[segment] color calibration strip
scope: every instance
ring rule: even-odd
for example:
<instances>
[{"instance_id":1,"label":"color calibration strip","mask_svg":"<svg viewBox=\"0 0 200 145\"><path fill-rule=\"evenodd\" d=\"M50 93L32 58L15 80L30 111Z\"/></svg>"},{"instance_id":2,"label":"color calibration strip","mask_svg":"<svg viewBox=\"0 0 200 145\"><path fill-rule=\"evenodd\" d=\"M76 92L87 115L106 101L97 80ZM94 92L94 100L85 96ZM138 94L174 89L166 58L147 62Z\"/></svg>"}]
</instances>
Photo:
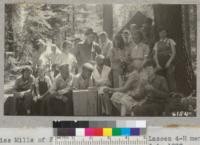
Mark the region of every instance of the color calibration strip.
<instances>
[{"instance_id":1,"label":"color calibration strip","mask_svg":"<svg viewBox=\"0 0 200 145\"><path fill-rule=\"evenodd\" d=\"M54 129L54 136L77 136L81 137L100 136L111 137L116 136L142 136L146 135L146 121L117 121L113 122L107 121L95 121L89 122L83 121L70 121L72 122L66 121L55 121L53 125Z\"/></svg>"},{"instance_id":2,"label":"color calibration strip","mask_svg":"<svg viewBox=\"0 0 200 145\"><path fill-rule=\"evenodd\" d=\"M53 121L53 128L146 128L146 121L144 120L127 120L125 121L122 120L118 121Z\"/></svg>"},{"instance_id":3,"label":"color calibration strip","mask_svg":"<svg viewBox=\"0 0 200 145\"><path fill-rule=\"evenodd\" d=\"M103 136L107 137L120 136L142 136L146 134L146 129L144 128L56 128L58 129L54 129L54 136L77 136L81 137L90 136Z\"/></svg>"}]
</instances>

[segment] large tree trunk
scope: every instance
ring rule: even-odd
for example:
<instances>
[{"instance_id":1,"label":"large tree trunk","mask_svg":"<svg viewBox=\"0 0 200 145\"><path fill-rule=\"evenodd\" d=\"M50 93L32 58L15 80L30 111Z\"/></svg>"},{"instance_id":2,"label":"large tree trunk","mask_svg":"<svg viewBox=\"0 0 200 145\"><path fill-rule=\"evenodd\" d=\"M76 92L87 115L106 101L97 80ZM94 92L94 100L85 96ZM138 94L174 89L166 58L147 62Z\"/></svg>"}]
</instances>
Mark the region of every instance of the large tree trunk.
<instances>
[{"instance_id":1,"label":"large tree trunk","mask_svg":"<svg viewBox=\"0 0 200 145\"><path fill-rule=\"evenodd\" d=\"M106 33L107 32L108 35L111 40L113 36L113 8L111 4L106 4L104 5L103 6L103 29Z\"/></svg>"},{"instance_id":2,"label":"large tree trunk","mask_svg":"<svg viewBox=\"0 0 200 145\"><path fill-rule=\"evenodd\" d=\"M177 88L177 91L182 93L186 95L190 94L195 88L196 90L196 79L192 68L190 50L190 39L188 38L189 34L189 26L188 22L189 18L188 10L187 6L175 5L155 5L154 8L155 24L156 28L160 27L165 27L168 31L168 36L174 40L175 40L176 44L176 57L175 61L176 67L175 72ZM158 39L158 34L157 37Z\"/></svg>"}]
</instances>

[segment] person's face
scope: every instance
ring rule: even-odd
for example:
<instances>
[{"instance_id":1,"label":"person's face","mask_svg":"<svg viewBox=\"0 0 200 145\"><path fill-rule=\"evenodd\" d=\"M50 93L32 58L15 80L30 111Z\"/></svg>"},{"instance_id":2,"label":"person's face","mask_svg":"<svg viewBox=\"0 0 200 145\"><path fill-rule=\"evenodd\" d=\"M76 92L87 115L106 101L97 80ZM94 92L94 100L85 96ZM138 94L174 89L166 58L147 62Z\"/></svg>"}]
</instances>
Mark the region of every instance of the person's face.
<instances>
[{"instance_id":1,"label":"person's face","mask_svg":"<svg viewBox=\"0 0 200 145\"><path fill-rule=\"evenodd\" d=\"M96 61L97 65L100 66L104 65L104 59L98 58Z\"/></svg>"},{"instance_id":2,"label":"person's face","mask_svg":"<svg viewBox=\"0 0 200 145\"><path fill-rule=\"evenodd\" d=\"M56 53L56 47L54 45L51 49L52 52L55 53Z\"/></svg>"},{"instance_id":3,"label":"person's face","mask_svg":"<svg viewBox=\"0 0 200 145\"><path fill-rule=\"evenodd\" d=\"M25 70L23 75L24 79L28 79L31 75L31 71L29 70Z\"/></svg>"},{"instance_id":4,"label":"person's face","mask_svg":"<svg viewBox=\"0 0 200 145\"><path fill-rule=\"evenodd\" d=\"M94 40L94 35L93 34L88 34L86 37L86 41L87 39L88 43L92 43Z\"/></svg>"},{"instance_id":5,"label":"person's face","mask_svg":"<svg viewBox=\"0 0 200 145\"><path fill-rule=\"evenodd\" d=\"M124 42L128 42L129 41L129 37L130 37L129 33L125 32L122 34L122 37L124 41Z\"/></svg>"},{"instance_id":6,"label":"person's face","mask_svg":"<svg viewBox=\"0 0 200 145\"><path fill-rule=\"evenodd\" d=\"M102 35L99 37L101 42L105 42L106 40L106 36L104 35Z\"/></svg>"},{"instance_id":7,"label":"person's face","mask_svg":"<svg viewBox=\"0 0 200 145\"><path fill-rule=\"evenodd\" d=\"M63 66L65 67L61 67L60 71L61 75L63 78L67 78L69 75L69 66Z\"/></svg>"},{"instance_id":8,"label":"person's face","mask_svg":"<svg viewBox=\"0 0 200 145\"><path fill-rule=\"evenodd\" d=\"M133 34L133 39L136 44L140 43L141 41L140 35L136 33Z\"/></svg>"},{"instance_id":9,"label":"person's face","mask_svg":"<svg viewBox=\"0 0 200 145\"><path fill-rule=\"evenodd\" d=\"M39 77L43 77L45 74L45 73L43 69L39 69L38 72Z\"/></svg>"},{"instance_id":10,"label":"person's face","mask_svg":"<svg viewBox=\"0 0 200 145\"><path fill-rule=\"evenodd\" d=\"M159 32L159 36L162 40L162 38L166 38L167 36L167 32L164 30L163 30Z\"/></svg>"},{"instance_id":11,"label":"person's face","mask_svg":"<svg viewBox=\"0 0 200 145\"><path fill-rule=\"evenodd\" d=\"M66 46L63 46L63 52L67 54L68 52L69 54L69 50L72 49L70 47L72 46L68 45L64 45Z\"/></svg>"}]
</instances>

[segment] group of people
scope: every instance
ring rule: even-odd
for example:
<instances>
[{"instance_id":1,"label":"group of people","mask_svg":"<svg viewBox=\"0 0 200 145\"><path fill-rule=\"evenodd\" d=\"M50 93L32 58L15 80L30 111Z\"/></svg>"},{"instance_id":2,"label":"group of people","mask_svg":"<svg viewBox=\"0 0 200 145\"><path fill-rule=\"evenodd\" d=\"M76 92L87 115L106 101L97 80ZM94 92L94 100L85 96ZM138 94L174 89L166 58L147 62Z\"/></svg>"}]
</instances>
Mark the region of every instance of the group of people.
<instances>
[{"instance_id":1,"label":"group of people","mask_svg":"<svg viewBox=\"0 0 200 145\"><path fill-rule=\"evenodd\" d=\"M160 39L156 42L154 39L154 33L151 19L147 19L141 28L133 23L129 29L124 29L121 34L117 35L113 41L110 40L107 33L103 32L96 36L96 34L90 27L85 33L85 39L74 46L73 53L71 51L73 46L70 41L64 41L58 53L58 48L55 44L51 46L51 53L45 57L45 63L40 63L33 66L27 66L23 69L22 74L16 81L14 89L14 95L16 107L15 115L73 115L73 90L76 89L81 90L85 89L96 88L98 95L97 102L98 115L108 116L112 115L113 110L117 110L121 116L131 115L134 116L158 116L163 114L170 93L176 91L176 85L174 75L174 61L176 53L176 44L173 39L168 38L166 29L164 28L159 29L159 35Z\"/></svg>"}]
</instances>

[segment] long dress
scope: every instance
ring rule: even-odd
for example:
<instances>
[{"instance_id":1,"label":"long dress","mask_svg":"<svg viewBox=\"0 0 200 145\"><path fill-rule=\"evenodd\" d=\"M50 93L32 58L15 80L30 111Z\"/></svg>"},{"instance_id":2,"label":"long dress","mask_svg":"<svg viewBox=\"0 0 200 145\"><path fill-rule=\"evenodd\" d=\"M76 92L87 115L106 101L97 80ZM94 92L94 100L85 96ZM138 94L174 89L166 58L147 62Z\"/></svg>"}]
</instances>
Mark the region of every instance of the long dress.
<instances>
[{"instance_id":1,"label":"long dress","mask_svg":"<svg viewBox=\"0 0 200 145\"><path fill-rule=\"evenodd\" d=\"M110 95L108 93L104 93L103 90L105 87L110 85L109 74L110 76L111 68L105 65L104 65L101 74L98 70L96 66L92 75L94 79L95 83L98 88L98 92L97 105L98 115L110 115L111 113L112 108L111 107Z\"/></svg>"}]
</instances>

